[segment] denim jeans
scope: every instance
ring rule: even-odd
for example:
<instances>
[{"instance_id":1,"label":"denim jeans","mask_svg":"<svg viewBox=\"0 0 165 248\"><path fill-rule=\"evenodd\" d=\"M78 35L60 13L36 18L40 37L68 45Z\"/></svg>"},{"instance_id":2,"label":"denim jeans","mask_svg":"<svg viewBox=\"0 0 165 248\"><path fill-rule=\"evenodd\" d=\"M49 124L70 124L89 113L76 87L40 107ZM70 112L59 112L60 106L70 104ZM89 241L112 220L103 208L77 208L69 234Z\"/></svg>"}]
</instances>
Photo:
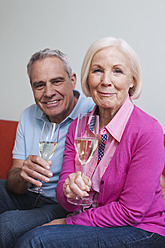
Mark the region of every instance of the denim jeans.
<instances>
[{"instance_id":1,"label":"denim jeans","mask_svg":"<svg viewBox=\"0 0 165 248\"><path fill-rule=\"evenodd\" d=\"M6 180L0 180L0 248L12 248L20 237L30 230L49 222L54 219L58 218L62 218L66 216L67 212L61 208L58 204L51 200L38 194L30 192L24 195L18 195L14 194L6 189Z\"/></svg>"},{"instance_id":2,"label":"denim jeans","mask_svg":"<svg viewBox=\"0 0 165 248\"><path fill-rule=\"evenodd\" d=\"M165 247L165 238L157 234L152 233L133 227L122 227L106 228L85 226L71 225L54 225L48 226L39 227L27 233L19 239L14 248L77 248L111 248L109 247L118 248L161 248Z\"/></svg>"}]
</instances>

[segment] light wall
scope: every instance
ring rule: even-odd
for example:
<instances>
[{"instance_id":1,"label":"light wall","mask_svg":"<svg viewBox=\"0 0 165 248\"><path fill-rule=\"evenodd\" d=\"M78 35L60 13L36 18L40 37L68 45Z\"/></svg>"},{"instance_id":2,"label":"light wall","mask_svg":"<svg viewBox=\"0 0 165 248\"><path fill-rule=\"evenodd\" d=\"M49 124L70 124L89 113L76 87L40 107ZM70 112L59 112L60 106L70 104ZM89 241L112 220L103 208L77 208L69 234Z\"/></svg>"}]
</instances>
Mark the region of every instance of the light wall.
<instances>
[{"instance_id":1,"label":"light wall","mask_svg":"<svg viewBox=\"0 0 165 248\"><path fill-rule=\"evenodd\" d=\"M0 95L1 104L0 109L0 119L19 120L20 114L25 108L34 102L28 78L26 72L26 65L31 55L35 52L46 47L59 49L66 53L70 58L72 66L78 77L77 88L80 89L80 75L81 65L85 54L89 46L97 39L107 36L113 36L123 38L130 44L137 53L140 59L143 73L143 89L142 94L139 100L133 102L159 121L165 132L165 78L164 74L165 68L165 0L77 0L0 0L0 76L1 80Z\"/></svg>"}]
</instances>

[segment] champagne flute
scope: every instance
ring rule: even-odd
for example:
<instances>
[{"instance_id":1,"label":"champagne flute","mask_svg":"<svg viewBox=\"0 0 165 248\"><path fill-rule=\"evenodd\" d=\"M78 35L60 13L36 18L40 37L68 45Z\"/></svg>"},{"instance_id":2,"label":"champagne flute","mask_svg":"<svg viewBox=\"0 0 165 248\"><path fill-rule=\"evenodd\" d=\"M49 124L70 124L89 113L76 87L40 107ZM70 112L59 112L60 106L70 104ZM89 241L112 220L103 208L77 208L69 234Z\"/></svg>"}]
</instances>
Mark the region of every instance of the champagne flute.
<instances>
[{"instance_id":1,"label":"champagne flute","mask_svg":"<svg viewBox=\"0 0 165 248\"><path fill-rule=\"evenodd\" d=\"M58 141L59 135L60 124L53 123L49 122L44 122L40 137L39 144L39 153L41 157L42 158L47 161L52 157L56 149ZM47 192L43 191L41 187L31 187L27 190L37 193L45 193Z\"/></svg>"},{"instance_id":2,"label":"champagne flute","mask_svg":"<svg viewBox=\"0 0 165 248\"><path fill-rule=\"evenodd\" d=\"M99 130L99 116L94 114L93 115L88 113L89 114L79 114L75 133L75 139L74 144L77 155L82 167L82 175L85 174L85 168L86 164L90 161L94 154L94 153L98 146ZM91 205L93 200L88 197L80 197L78 196L74 199L70 198L66 199L71 203L77 205ZM75 169L78 170L78 168Z\"/></svg>"}]
</instances>

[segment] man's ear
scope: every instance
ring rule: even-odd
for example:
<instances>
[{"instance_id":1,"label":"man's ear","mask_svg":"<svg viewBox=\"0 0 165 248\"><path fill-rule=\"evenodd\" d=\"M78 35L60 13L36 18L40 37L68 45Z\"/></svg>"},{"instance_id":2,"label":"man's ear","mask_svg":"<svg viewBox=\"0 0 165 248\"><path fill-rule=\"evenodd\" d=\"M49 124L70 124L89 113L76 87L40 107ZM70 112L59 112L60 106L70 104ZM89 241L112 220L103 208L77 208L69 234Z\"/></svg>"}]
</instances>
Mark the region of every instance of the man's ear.
<instances>
[{"instance_id":1,"label":"man's ear","mask_svg":"<svg viewBox=\"0 0 165 248\"><path fill-rule=\"evenodd\" d=\"M74 90L76 86L77 78L76 73L72 73L71 77L72 89Z\"/></svg>"}]
</instances>

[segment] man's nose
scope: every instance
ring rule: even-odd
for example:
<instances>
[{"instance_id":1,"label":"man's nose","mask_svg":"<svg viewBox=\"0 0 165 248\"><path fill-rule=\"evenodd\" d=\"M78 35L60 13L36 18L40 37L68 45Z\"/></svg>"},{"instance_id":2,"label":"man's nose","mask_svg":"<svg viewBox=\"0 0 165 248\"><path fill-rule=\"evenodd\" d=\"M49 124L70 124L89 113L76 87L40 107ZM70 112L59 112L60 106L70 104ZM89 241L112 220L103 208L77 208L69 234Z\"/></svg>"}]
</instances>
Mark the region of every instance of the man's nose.
<instances>
[{"instance_id":1,"label":"man's nose","mask_svg":"<svg viewBox=\"0 0 165 248\"><path fill-rule=\"evenodd\" d=\"M46 97L50 97L54 94L53 89L53 85L51 83L47 83L45 89L45 95Z\"/></svg>"}]
</instances>

